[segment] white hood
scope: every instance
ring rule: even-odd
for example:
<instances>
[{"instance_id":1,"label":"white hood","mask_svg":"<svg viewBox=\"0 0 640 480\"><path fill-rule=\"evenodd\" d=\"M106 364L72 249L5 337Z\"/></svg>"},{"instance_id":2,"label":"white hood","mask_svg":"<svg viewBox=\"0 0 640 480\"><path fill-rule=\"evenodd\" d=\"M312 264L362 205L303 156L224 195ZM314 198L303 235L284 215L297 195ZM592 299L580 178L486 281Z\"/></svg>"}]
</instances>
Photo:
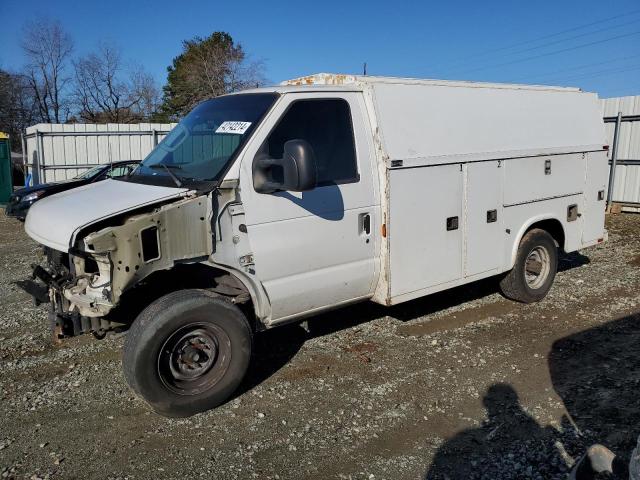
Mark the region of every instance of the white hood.
<instances>
[{"instance_id":1,"label":"white hood","mask_svg":"<svg viewBox=\"0 0 640 480\"><path fill-rule=\"evenodd\" d=\"M186 193L189 189L146 185L109 179L59 193L36 202L29 210L25 223L25 232L37 242L59 251L67 252L78 230L90 224L135 208L182 196Z\"/></svg>"}]
</instances>

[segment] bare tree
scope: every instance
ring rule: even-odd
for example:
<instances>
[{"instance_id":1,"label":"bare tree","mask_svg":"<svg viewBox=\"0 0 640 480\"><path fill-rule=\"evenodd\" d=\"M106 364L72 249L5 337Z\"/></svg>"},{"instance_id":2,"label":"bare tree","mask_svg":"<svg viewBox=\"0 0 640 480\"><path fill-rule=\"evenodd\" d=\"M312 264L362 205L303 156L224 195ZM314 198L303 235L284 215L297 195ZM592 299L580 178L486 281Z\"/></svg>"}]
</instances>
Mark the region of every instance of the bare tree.
<instances>
[{"instance_id":1,"label":"bare tree","mask_svg":"<svg viewBox=\"0 0 640 480\"><path fill-rule=\"evenodd\" d=\"M264 74L265 66L263 60L251 60L246 56L239 60L234 60L229 63L228 70L226 77L226 81L228 93L249 88L255 88L265 84L266 80Z\"/></svg>"},{"instance_id":2,"label":"bare tree","mask_svg":"<svg viewBox=\"0 0 640 480\"><path fill-rule=\"evenodd\" d=\"M67 88L70 78L68 70L70 58L73 50L73 42L58 21L40 19L34 22L27 23L23 30L22 47L27 58L25 74L34 97L38 110L39 119L44 122L53 123L64 122L69 114L69 107L66 96Z\"/></svg>"},{"instance_id":3,"label":"bare tree","mask_svg":"<svg viewBox=\"0 0 640 480\"><path fill-rule=\"evenodd\" d=\"M139 66L127 69L123 63L121 52L117 47L107 44L101 44L97 51L80 58L74 62L75 78L73 92L73 98L82 120L93 122L104 122L127 123L138 121L148 117L157 109L159 96L158 90L152 77Z\"/></svg>"},{"instance_id":4,"label":"bare tree","mask_svg":"<svg viewBox=\"0 0 640 480\"><path fill-rule=\"evenodd\" d=\"M157 112L160 107L161 101L161 94L156 82L153 77L149 74L140 66L132 67L129 75L132 97L137 99L135 110L142 120L147 120Z\"/></svg>"},{"instance_id":5,"label":"bare tree","mask_svg":"<svg viewBox=\"0 0 640 480\"><path fill-rule=\"evenodd\" d=\"M12 150L20 152L22 148L20 139L20 135L25 129L36 121L37 115L37 108L27 78L23 75L2 70L0 70L0 131L7 132L11 136L12 146Z\"/></svg>"}]
</instances>

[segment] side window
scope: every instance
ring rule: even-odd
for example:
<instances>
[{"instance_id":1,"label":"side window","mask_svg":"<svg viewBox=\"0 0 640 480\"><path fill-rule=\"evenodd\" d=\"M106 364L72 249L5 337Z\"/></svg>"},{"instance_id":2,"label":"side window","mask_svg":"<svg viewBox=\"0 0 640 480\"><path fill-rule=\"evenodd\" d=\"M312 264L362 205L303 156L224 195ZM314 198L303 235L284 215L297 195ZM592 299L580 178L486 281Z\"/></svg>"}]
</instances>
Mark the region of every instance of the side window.
<instances>
[{"instance_id":1,"label":"side window","mask_svg":"<svg viewBox=\"0 0 640 480\"><path fill-rule=\"evenodd\" d=\"M267 139L268 156L272 158L282 158L284 145L288 141L294 139L302 139L308 141L313 148L316 157L318 172L318 185L340 184L358 182L359 178L357 166L353 130L349 105L344 99L319 99L317 100L301 100L293 102Z\"/></svg>"}]
</instances>

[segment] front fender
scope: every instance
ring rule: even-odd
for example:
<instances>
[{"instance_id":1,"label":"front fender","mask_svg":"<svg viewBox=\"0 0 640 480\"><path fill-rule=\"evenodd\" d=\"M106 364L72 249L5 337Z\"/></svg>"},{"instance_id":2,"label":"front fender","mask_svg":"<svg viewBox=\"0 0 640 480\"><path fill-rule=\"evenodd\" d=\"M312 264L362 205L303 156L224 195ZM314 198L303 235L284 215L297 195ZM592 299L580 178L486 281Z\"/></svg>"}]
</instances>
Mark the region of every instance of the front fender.
<instances>
[{"instance_id":1,"label":"front fender","mask_svg":"<svg viewBox=\"0 0 640 480\"><path fill-rule=\"evenodd\" d=\"M241 282L249 293L253 304L255 314L257 318L261 323L268 324L268 320L271 315L271 305L267 294L261 284L255 277L250 275L239 269L233 268L219 263L209 262L201 262L213 267L227 272Z\"/></svg>"}]
</instances>

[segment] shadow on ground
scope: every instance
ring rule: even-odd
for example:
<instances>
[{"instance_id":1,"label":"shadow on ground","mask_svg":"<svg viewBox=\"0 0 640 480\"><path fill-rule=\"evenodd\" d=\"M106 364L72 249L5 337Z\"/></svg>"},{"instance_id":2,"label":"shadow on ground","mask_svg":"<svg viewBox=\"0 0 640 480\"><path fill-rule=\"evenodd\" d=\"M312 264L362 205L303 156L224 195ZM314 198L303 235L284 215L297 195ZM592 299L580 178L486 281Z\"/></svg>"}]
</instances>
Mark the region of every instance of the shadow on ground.
<instances>
[{"instance_id":1,"label":"shadow on ground","mask_svg":"<svg viewBox=\"0 0 640 480\"><path fill-rule=\"evenodd\" d=\"M493 294L497 292L497 284L495 279L487 279L465 286L434 294L428 297L412 301L393 307L386 307L370 302L364 302L312 317L303 324L296 323L257 333L254 338L254 352L251 366L243 384L235 396L240 395L263 382L287 364L297 353L307 340L332 334L338 331L357 326L385 316L389 316L404 322L437 312L454 306Z\"/></svg>"},{"instance_id":2,"label":"shadow on ground","mask_svg":"<svg viewBox=\"0 0 640 480\"><path fill-rule=\"evenodd\" d=\"M563 401L570 418L563 417L560 429L540 425L520 407L517 392L508 384L495 384L489 388L482 400L488 416L480 427L462 431L446 442L438 451L425 476L425 480L468 479L566 478L573 460L577 460L589 446L599 442L618 454L617 475L605 477L611 479L627 479L629 458L640 432L640 311L594 328L570 335L555 342L548 358L550 372L554 388Z\"/></svg>"},{"instance_id":3,"label":"shadow on ground","mask_svg":"<svg viewBox=\"0 0 640 480\"><path fill-rule=\"evenodd\" d=\"M552 427L543 427L522 409L516 392L511 385L499 383L490 386L483 398L483 404L486 410L487 417L480 427L464 430L449 440L438 450L430 467L425 475L425 480L474 479L509 479L532 478L548 479L565 478L568 468L555 444L572 431L558 430Z\"/></svg>"},{"instance_id":4,"label":"shadow on ground","mask_svg":"<svg viewBox=\"0 0 640 480\"><path fill-rule=\"evenodd\" d=\"M263 382L287 364L302 347L306 340L331 334L341 330L369 322L381 317L389 316L404 322L432 314L460 304L483 298L499 292L498 283L500 277L492 277L414 300L392 307L386 307L369 302L361 303L311 317L306 323L305 328L297 323L262 332L255 336L254 353L251 366L243 384L234 397L238 396ZM589 263L589 258L577 252L561 254L559 258L558 271L566 271Z\"/></svg>"},{"instance_id":5,"label":"shadow on ground","mask_svg":"<svg viewBox=\"0 0 640 480\"><path fill-rule=\"evenodd\" d=\"M569 253L560 253L558 260L558 272L561 272L577 268L590 263L590 259L586 256L578 252L573 252Z\"/></svg>"},{"instance_id":6,"label":"shadow on ground","mask_svg":"<svg viewBox=\"0 0 640 480\"><path fill-rule=\"evenodd\" d=\"M586 444L601 443L616 453L624 465L628 465L628 461L640 433L640 311L597 327L568 336L555 342L549 357L549 368L554 388L563 401L572 419L583 435Z\"/></svg>"}]
</instances>

